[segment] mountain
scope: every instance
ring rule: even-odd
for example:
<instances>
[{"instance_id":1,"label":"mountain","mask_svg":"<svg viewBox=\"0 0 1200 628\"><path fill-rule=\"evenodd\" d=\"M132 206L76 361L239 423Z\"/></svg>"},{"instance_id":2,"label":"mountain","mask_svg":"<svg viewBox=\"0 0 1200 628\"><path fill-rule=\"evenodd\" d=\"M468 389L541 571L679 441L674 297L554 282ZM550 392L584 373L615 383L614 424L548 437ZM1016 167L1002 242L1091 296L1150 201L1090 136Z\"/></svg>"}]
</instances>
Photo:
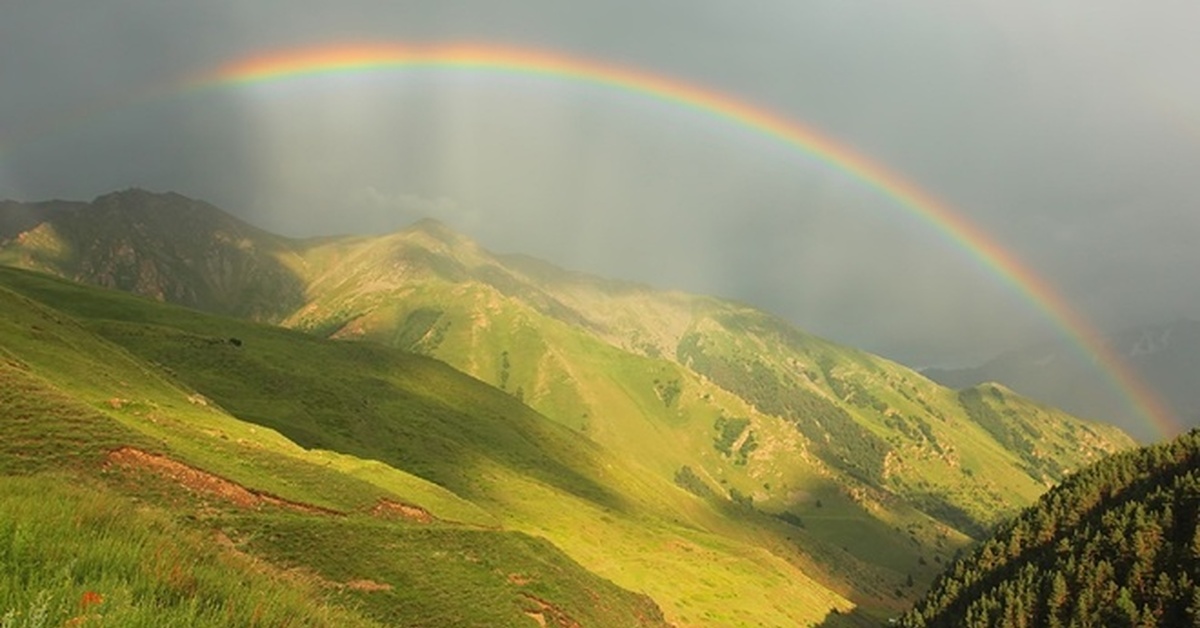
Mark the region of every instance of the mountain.
<instances>
[{"instance_id":1,"label":"mountain","mask_svg":"<svg viewBox=\"0 0 1200 628\"><path fill-rule=\"evenodd\" d=\"M687 625L785 625L852 622L847 609L876 620L903 610L951 557L1074 470L1133 443L1117 430L1070 417L994 383L951 391L896 363L803 333L782 320L739 303L576 274L524 256L496 255L432 220L386 236L291 240L260 231L209 205L182 197L132 190L51 215L0 242L0 260L207 311L272 322L303 334L149 304L111 293L68 294L67 287L27 289L22 294L87 321L107 341L166 373L237 419L274 429L298 445L378 461L449 491L511 528L546 540L584 568L624 589L649 594L672 623ZM419 395L387 400L376 363L436 364L443 361L492 391L454 421L432 421ZM524 416L520 437L481 427L467 417ZM112 260L132 259L152 272L111 273ZM454 408L464 393L452 386L435 397ZM252 359L251 345L275 348ZM443 389L424 378L423 391Z\"/></svg>"},{"instance_id":2,"label":"mountain","mask_svg":"<svg viewBox=\"0 0 1200 628\"><path fill-rule=\"evenodd\" d=\"M1023 400L997 386L984 387L986 395L948 391L900 365L802 333L777 318L736 303L570 273L527 258L495 255L440 225L427 222L390 236L333 242L308 254L329 260L309 284L309 302L282 324L335 338L366 339L430 355L513 394L550 417L615 450L657 467L658 474L673 475L685 466L702 468L718 494L736 490L779 512L795 505L789 497L806 473L840 478L839 486L860 488L849 501L868 506L896 495L953 520L953 527L968 533L982 531L1004 505L1031 498L1066 470L1101 455L1110 434ZM803 465L764 445L790 441L808 456ZM983 458L1014 472L975 478L974 462Z\"/></svg>"},{"instance_id":3,"label":"mountain","mask_svg":"<svg viewBox=\"0 0 1200 628\"><path fill-rule=\"evenodd\" d=\"M979 367L964 369L931 369L924 372L930 378L950 387L963 387L991 381L999 382L1022 394L1062 408L1076 415L1112 423L1143 442L1152 442L1163 437L1134 412L1108 379L1089 358L1063 342L1029 347L1000 356ZM1103 341L1131 367L1134 373L1160 395L1166 406L1185 428L1200 426L1200 329L1200 321L1181 320L1171 323L1133 328L1109 336Z\"/></svg>"},{"instance_id":4,"label":"mountain","mask_svg":"<svg viewBox=\"0 0 1200 628\"><path fill-rule=\"evenodd\" d=\"M101 196L89 204L56 202L29 204L0 202L0 264L46 271L72 280L128 291L206 311L272 322L303 303L303 286L290 267L300 263L287 240L259 230L210 205L175 194L155 194L135 189Z\"/></svg>"},{"instance_id":5,"label":"mountain","mask_svg":"<svg viewBox=\"0 0 1200 628\"><path fill-rule=\"evenodd\" d=\"M940 626L1191 626L1200 625L1200 458L1200 430L1193 430L1174 441L1113 456L1069 477L961 560L955 562L900 624L909 627Z\"/></svg>"},{"instance_id":6,"label":"mountain","mask_svg":"<svg viewBox=\"0 0 1200 628\"><path fill-rule=\"evenodd\" d=\"M6 436L0 455L0 502L13 513L26 508L38 490L64 503L11 532L29 552L0 554L0 567L16 570L11 598L22 617L48 605L66 621L86 591L155 599L204 595L222 614L230 604L255 608L252 594L227 591L247 570L297 576L303 587L288 596L313 596L321 608L367 606L367 618L390 624L518 625L527 611L559 625L659 625L661 612L653 601L594 574L607 568L684 610L674 615L700 625L788 625L816 623L833 608L850 609L852 603L805 575L803 557L777 529L752 526L734 538L727 515L667 481L645 477L589 440L538 415L511 397L435 361L381 346L321 340L299 333L209 315L9 269L0 269L1 420ZM172 592L170 562L162 574L116 573L86 567L63 585L60 560L23 541L66 538L93 562L118 552L130 571L145 559L205 562L211 572L228 560L237 570ZM135 535L132 548L120 545L121 531L164 520L178 521L150 539ZM94 506L107 516L79 521L68 507L92 492L102 495ZM127 599L113 622L135 626L146 609ZM176 533L195 543L160 559L154 548ZM586 549L587 568L561 551L559 545ZM253 623L230 609L229 626ZM181 624L205 623L184 608ZM321 609L287 609L285 619ZM103 540L92 554L84 540ZM205 545L214 535L225 552ZM278 596L259 587L253 595ZM152 506L144 517L138 503Z\"/></svg>"},{"instance_id":7,"label":"mountain","mask_svg":"<svg viewBox=\"0 0 1200 628\"><path fill-rule=\"evenodd\" d=\"M62 215L71 213L87 207L89 203L69 201L50 201L35 203L20 203L10 200L0 201L0 240L6 240L16 236L26 231L37 227L41 223L57 219Z\"/></svg>"}]
</instances>

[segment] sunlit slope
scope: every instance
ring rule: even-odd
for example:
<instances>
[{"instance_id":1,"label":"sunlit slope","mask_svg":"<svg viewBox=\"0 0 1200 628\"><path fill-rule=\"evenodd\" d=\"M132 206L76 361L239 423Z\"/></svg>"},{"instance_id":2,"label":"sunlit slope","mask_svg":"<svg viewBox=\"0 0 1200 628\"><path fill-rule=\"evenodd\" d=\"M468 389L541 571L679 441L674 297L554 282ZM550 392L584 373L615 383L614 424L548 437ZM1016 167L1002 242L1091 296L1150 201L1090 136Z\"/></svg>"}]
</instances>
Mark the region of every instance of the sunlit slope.
<instances>
[{"instance_id":1,"label":"sunlit slope","mask_svg":"<svg viewBox=\"0 0 1200 628\"><path fill-rule=\"evenodd\" d=\"M340 338L366 338L434 356L514 395L554 419L671 477L687 465L719 494L732 498L731 489L774 510L804 509L804 500L786 497L818 475L839 484L850 499L870 509L897 497L967 534L976 535L1000 517L1031 501L1065 472L1131 443L1123 434L1023 400L1009 392L985 395L948 390L897 364L809 336L768 315L731 302L672 293L565 272L527 258L495 256L437 223L426 222L392 236L329 243L308 253L326 270L310 282L309 303L284 324Z\"/></svg>"},{"instance_id":2,"label":"sunlit slope","mask_svg":"<svg viewBox=\"0 0 1200 628\"><path fill-rule=\"evenodd\" d=\"M170 367L144 361L90 331L93 324L9 291L14 288L71 301L77 312L127 313L134 320L150 318L137 307L148 304L117 293L104 294L6 269L0 272L0 416L5 436L0 447L0 510L39 516L0 519L0 567L7 575L0 587L0 603L22 622L42 615L62 624L87 610L124 625L250 625L260 622L336 625L522 625L537 615L595 625L663 625L655 603L590 573L547 541L504 528L499 518L444 488L394 468L339 454L302 449L271 429L236 419L211 398L179 382ZM102 599L95 608L80 608L80 598L90 590ZM34 493L50 498L30 507ZM145 327L169 335L168 327Z\"/></svg>"},{"instance_id":3,"label":"sunlit slope","mask_svg":"<svg viewBox=\"0 0 1200 628\"><path fill-rule=\"evenodd\" d=\"M697 317L674 351L679 362L740 396L764 412L783 418L812 442L811 454L866 488L899 498L974 536L1019 505L1027 503L1071 470L1133 443L1116 428L1084 422L1056 410L1034 404L994 385L959 392L948 390L893 362L800 333L777 319L753 310L731 306Z\"/></svg>"},{"instance_id":4,"label":"sunlit slope","mask_svg":"<svg viewBox=\"0 0 1200 628\"><path fill-rule=\"evenodd\" d=\"M249 626L253 625L384 626L363 613L334 601L317 577L283 577L265 570L261 561L214 543L212 536L176 519L183 511L140 504L99 482L82 480L77 475L0 475L0 602L5 626Z\"/></svg>"},{"instance_id":5,"label":"sunlit slope","mask_svg":"<svg viewBox=\"0 0 1200 628\"><path fill-rule=\"evenodd\" d=\"M789 527L778 521L735 525L721 509L650 473L628 465L589 440L538 415L512 398L433 360L367 344L321 340L293 332L152 303L116 292L101 291L4 268L0 284L38 300L38 304L11 294L13 302L61 321L62 346L80 350L45 352L46 342L37 338L11 353L49 393L128 432L127 436L86 439L99 443L81 466L91 468L122 443L161 454L286 499L339 512L370 513L382 499L421 506L454 534L509 549L480 563L490 573L504 570L505 586L551 602L585 625L627 625L610 618L637 611L652 625L654 605L612 587L609 621L586 622L587 613L574 606L573 580L536 570L505 551L556 563L556 545L576 560L554 569L579 570L579 564L621 586L651 595L672 621L684 625L790 625L820 622L832 608L850 609L851 603L827 587L839 585L845 596L858 594L843 578L830 581L812 555L785 544ZM366 515L332 520L282 512L267 518L236 512L220 519L229 536L254 554L289 566L320 546L334 555L376 556L369 538L397 534L409 555L451 561L446 578L467 578L482 550L469 545L448 555L432 548L460 542L399 529ZM329 580L346 583L358 568L362 578L393 583L398 597L407 566L367 561L315 566ZM390 466L326 452L301 450L263 425L303 443L379 460ZM9 332L14 339L30 333L35 322L17 318ZM517 530L544 537L554 544L539 548ZM544 596L525 581L559 583ZM37 433L21 442L55 450ZM375 601L389 594L356 592L349 594ZM593 591L587 571L572 577ZM14 398L37 399L41 394L15 390ZM305 536L291 532L297 524L310 530ZM23 417L50 413L32 408ZM512 532L488 531L497 524Z\"/></svg>"},{"instance_id":6,"label":"sunlit slope","mask_svg":"<svg viewBox=\"0 0 1200 628\"><path fill-rule=\"evenodd\" d=\"M503 390L662 479L670 480L723 510L719 526L736 538L754 538L757 544L796 543L832 588L847 583L859 599L879 609L913 594L966 541L1034 499L1065 472L1133 443L1117 430L1083 422L995 387L959 393L939 386L900 365L799 332L779 320L741 305L568 273L526 258L495 256L437 223L425 222L397 235L326 242L305 254L311 268L326 269L310 279L309 303L283 324L342 339L366 339L432 355ZM763 516L780 523L782 530L763 533Z\"/></svg>"}]
</instances>

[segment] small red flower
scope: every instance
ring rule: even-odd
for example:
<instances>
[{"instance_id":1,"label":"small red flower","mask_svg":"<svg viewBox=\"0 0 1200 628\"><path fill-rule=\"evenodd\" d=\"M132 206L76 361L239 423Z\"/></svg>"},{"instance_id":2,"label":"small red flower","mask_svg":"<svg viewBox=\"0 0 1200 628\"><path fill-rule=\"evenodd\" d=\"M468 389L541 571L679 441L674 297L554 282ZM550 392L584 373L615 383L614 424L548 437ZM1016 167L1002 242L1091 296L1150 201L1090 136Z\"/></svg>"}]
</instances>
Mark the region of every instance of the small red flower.
<instances>
[{"instance_id":1,"label":"small red flower","mask_svg":"<svg viewBox=\"0 0 1200 628\"><path fill-rule=\"evenodd\" d=\"M101 604L103 601L102 595L93 591L86 591L81 597L79 604L81 608L85 611L92 606Z\"/></svg>"}]
</instances>

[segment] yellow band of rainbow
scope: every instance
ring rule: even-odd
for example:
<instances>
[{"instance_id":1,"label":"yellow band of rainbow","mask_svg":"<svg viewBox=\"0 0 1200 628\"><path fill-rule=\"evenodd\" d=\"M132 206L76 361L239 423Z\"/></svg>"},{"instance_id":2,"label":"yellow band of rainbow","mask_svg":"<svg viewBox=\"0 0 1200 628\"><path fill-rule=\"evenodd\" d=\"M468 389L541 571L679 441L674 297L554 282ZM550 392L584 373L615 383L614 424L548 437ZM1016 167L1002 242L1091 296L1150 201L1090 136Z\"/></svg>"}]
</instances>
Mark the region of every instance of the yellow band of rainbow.
<instances>
[{"instance_id":1,"label":"yellow band of rainbow","mask_svg":"<svg viewBox=\"0 0 1200 628\"><path fill-rule=\"evenodd\" d=\"M544 51L472 44L447 44L424 46L402 46L391 44L366 44L294 49L242 59L174 86L171 92L220 86L254 84L309 75L420 68L518 73L560 81L576 81L627 91L700 112L768 136L860 181L934 229L1046 314L1079 348L1092 357L1138 413L1165 438L1182 432L1182 425L1132 369L1103 339L1102 335L1050 285L962 215L907 180L804 124L721 93L651 73Z\"/></svg>"}]
</instances>

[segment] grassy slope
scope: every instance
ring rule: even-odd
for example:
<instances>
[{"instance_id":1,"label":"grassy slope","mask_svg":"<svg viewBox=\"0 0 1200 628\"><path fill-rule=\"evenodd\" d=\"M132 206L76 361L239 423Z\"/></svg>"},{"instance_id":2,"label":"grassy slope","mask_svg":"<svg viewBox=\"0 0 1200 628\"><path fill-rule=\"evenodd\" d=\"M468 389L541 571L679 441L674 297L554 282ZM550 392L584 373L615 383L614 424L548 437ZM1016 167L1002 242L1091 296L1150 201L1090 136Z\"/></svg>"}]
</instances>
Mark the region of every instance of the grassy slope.
<instances>
[{"instance_id":1,"label":"grassy slope","mask_svg":"<svg viewBox=\"0 0 1200 628\"><path fill-rule=\"evenodd\" d=\"M720 312L699 320L680 344L679 357L729 388L743 391L747 398L789 420L813 440L831 443L816 452L825 462L855 478L866 487L892 492L964 531L976 533L1020 504L1028 503L1069 470L1080 467L1113 450L1133 443L1117 429L1083 422L1055 410L1038 406L1009 392L989 394L982 408L972 394L949 391L895 363L798 333L771 317L752 311ZM845 442L871 444L855 449L838 445Z\"/></svg>"},{"instance_id":2,"label":"grassy slope","mask_svg":"<svg viewBox=\"0 0 1200 628\"><path fill-rule=\"evenodd\" d=\"M591 574L547 542L519 532L498 529L495 517L443 488L388 466L298 447L274 431L236 419L152 365L97 336L68 316L0 287L0 370L0 416L6 435L0 454L0 494L5 512L24 512L32 493L52 495L36 517L0 529L6 577L1 611L27 623L43 612L60 619L82 611L76 602L85 590L99 592L106 600L98 610L121 624L151 624L155 605L167 608L160 620L175 624L278 625L291 615L311 624L436 623L463 625L532 625L531 611L553 619L556 613L587 625L662 625L653 603ZM285 499L342 511L347 515L298 514L268 505L243 510L196 488L185 490L153 473L104 464L110 450L128 445L175 459ZM139 308L151 305L113 292L90 300L88 290L3 269L4 285L56 295L83 309L90 303L137 318ZM449 522L421 524L366 513L382 499L416 505ZM433 544L460 552L457 556L431 561ZM368 580L391 588L367 591L346 584ZM215 530L229 540L223 551L207 537ZM418 605L412 598L414 581L426 587ZM95 521L82 515L91 509L102 511ZM54 557L74 554L80 558L66 563ZM381 537L392 551L378 552ZM74 536L72 543L56 543L63 536Z\"/></svg>"},{"instance_id":3,"label":"grassy slope","mask_svg":"<svg viewBox=\"0 0 1200 628\"><path fill-rule=\"evenodd\" d=\"M291 332L149 303L120 293L96 291L12 270L0 270L3 284L70 312L84 327L53 310L29 303L25 309L59 317L83 356L104 355L113 366L100 369L94 360L70 371L54 366L64 388L87 371L100 380L86 387L85 405L169 444L167 453L187 462L287 498L346 511L364 511L382 495L421 505L441 518L485 524L494 515L508 528L546 537L590 569L626 587L652 594L679 624L790 625L820 621L831 607L849 608L845 600L808 578L796 549L774 555L714 530L710 522L721 520L713 508L672 485L628 468L591 443L533 413L525 406L434 361L368 345L323 341ZM327 463L342 469L365 466L329 453L303 451L269 431L234 420L226 412L279 430L309 444L376 459L450 487L471 504L401 471L367 475L367 483L327 472ZM283 564L289 564L298 549L262 543L256 539L293 537L275 532L288 522L259 517L255 533L228 535ZM121 390L135 368L145 376L132 393ZM17 319L9 335L28 333L30 321ZM266 456L259 441L269 441L285 455ZM208 406L187 401L193 389L204 393ZM54 357L32 358L35 348L19 351L26 364ZM312 539L335 539L346 535L314 530ZM523 549L526 555L542 554L541 545ZM574 618L586 616L580 608L567 606ZM156 363L169 379L144 366ZM258 456L263 468L244 468ZM109 407L112 398L121 398L120 410ZM377 521L360 523L373 531ZM446 499L442 505L425 493Z\"/></svg>"},{"instance_id":4,"label":"grassy slope","mask_svg":"<svg viewBox=\"0 0 1200 628\"><path fill-rule=\"evenodd\" d=\"M221 550L204 533L177 521L168 511L137 505L100 482L81 482L78 476L50 475L0 477L0 605L0 624L9 626L86 625L137 626L255 626L278 625L376 626L366 614L325 600L326 596L316 578L279 578L258 568L248 556Z\"/></svg>"},{"instance_id":5,"label":"grassy slope","mask_svg":"<svg viewBox=\"0 0 1200 628\"><path fill-rule=\"evenodd\" d=\"M989 411L897 364L802 334L776 319L735 304L570 274L525 258L499 258L437 225L424 225L387 237L326 242L305 253L322 272L309 277L309 303L283 324L341 338L367 339L432 355L504 390L665 481L688 467L723 508L705 524L728 537L770 546L783 541L800 543L828 586L883 609L909 594L908 577L927 582L958 547L1037 496L1062 473L1132 443L1119 431L1081 422L1008 393L984 401ZM734 502L749 499L757 511L802 521L802 529L765 530L760 517ZM719 420L745 426L740 432L724 433Z\"/></svg>"},{"instance_id":6,"label":"grassy slope","mask_svg":"<svg viewBox=\"0 0 1200 628\"><path fill-rule=\"evenodd\" d=\"M946 557L1004 515L1031 501L1065 471L1130 442L1122 434L1077 421L1009 394L974 397L939 387L898 365L801 334L780 321L735 304L568 273L532 259L494 256L437 224L424 224L391 236L295 242L253 232L223 214L218 230L240 233L260 259L249 268L286 268L307 290L306 303L284 324L339 338L366 338L432 355L512 394L567 428L585 433L626 468L623 477L602 476L592 484L551 470L563 459L537 462L535 472L555 477L559 494L583 505L556 517L569 523L554 541L590 567L632 588L656 572L649 567L633 575L594 555L569 532L604 487L632 513L647 509L731 545L731 553L762 546L822 582L813 591L832 590L885 613L917 592L905 585L911 576L919 585L933 577ZM397 411L456 401L425 399L434 379L378 405L378 385L390 376L369 368L361 377L318 369L295 373L279 365L295 363L290 336L269 336L246 352L221 341L233 332L173 320L162 329L127 323L104 323L94 328L147 358L172 364L181 378L241 416L283 429L296 442L380 458L443 484L476 502L491 494L507 505L512 487L539 492L502 452L530 452L520 442L508 442L496 457L458 449L475 467L440 465L437 452L451 450L457 423L422 410L405 423L387 419ZM505 507L508 524L546 534L547 515ZM351 359L373 363L375 348L356 354L317 348L322 364ZM689 484L704 500L664 487L685 472L697 479ZM472 425L474 442L493 437L487 425ZM665 602L674 617L697 617L696 612ZM0 255L29 255L27 244L2 249ZM181 276L204 275L202 266L185 264ZM701 570L690 580L696 587L713 579ZM534 446L559 438L542 429ZM393 439L400 444L385 453L375 450ZM637 538L629 538L623 547L641 547ZM121 318L119 311L94 317Z\"/></svg>"},{"instance_id":7,"label":"grassy slope","mask_svg":"<svg viewBox=\"0 0 1200 628\"><path fill-rule=\"evenodd\" d=\"M826 470L795 454L806 445L795 431L671 361L630 355L558 321L539 319L527 308L503 300L486 288L457 288L466 304L458 311L451 310L444 295L455 290L449 286L411 292L401 303L415 310L437 306L453 320L468 320L478 308L490 308L485 329L457 332L452 324L435 354L481 378L501 386L504 360L510 364L507 389L559 422L579 430L660 481L669 483L685 465L702 473L717 496L718 509L704 513L703 526L735 542L762 545L794 544L787 554L797 554L796 546L804 547L804 555L794 558L834 589L877 603L892 604L895 590L919 567L921 548L913 546L908 535L875 520L834 485ZM745 494L765 494L772 483L781 494L821 494L828 505L802 529L763 527L763 518L732 508L727 496L732 488ZM717 435L713 425L721 415L754 417L756 438L763 443L750 466L739 466L720 454L713 445ZM931 526L928 516L905 508L893 524ZM387 341L385 336L372 334L374 314L357 320L354 327L363 331L358 337ZM664 382L678 382L681 393L667 405L660 391ZM864 543L847 533L846 520L858 525L854 532L870 531L873 543ZM858 558L857 571L843 569L847 551ZM959 535L950 533L946 552L966 541ZM472 364L464 364L454 356L471 356ZM829 557L822 565L814 562L817 554ZM771 512L783 510L780 504L771 504ZM840 506L843 518L831 518ZM392 332L380 323L381 335ZM889 561L880 561L880 547ZM388 306L391 315L400 305Z\"/></svg>"}]
</instances>

